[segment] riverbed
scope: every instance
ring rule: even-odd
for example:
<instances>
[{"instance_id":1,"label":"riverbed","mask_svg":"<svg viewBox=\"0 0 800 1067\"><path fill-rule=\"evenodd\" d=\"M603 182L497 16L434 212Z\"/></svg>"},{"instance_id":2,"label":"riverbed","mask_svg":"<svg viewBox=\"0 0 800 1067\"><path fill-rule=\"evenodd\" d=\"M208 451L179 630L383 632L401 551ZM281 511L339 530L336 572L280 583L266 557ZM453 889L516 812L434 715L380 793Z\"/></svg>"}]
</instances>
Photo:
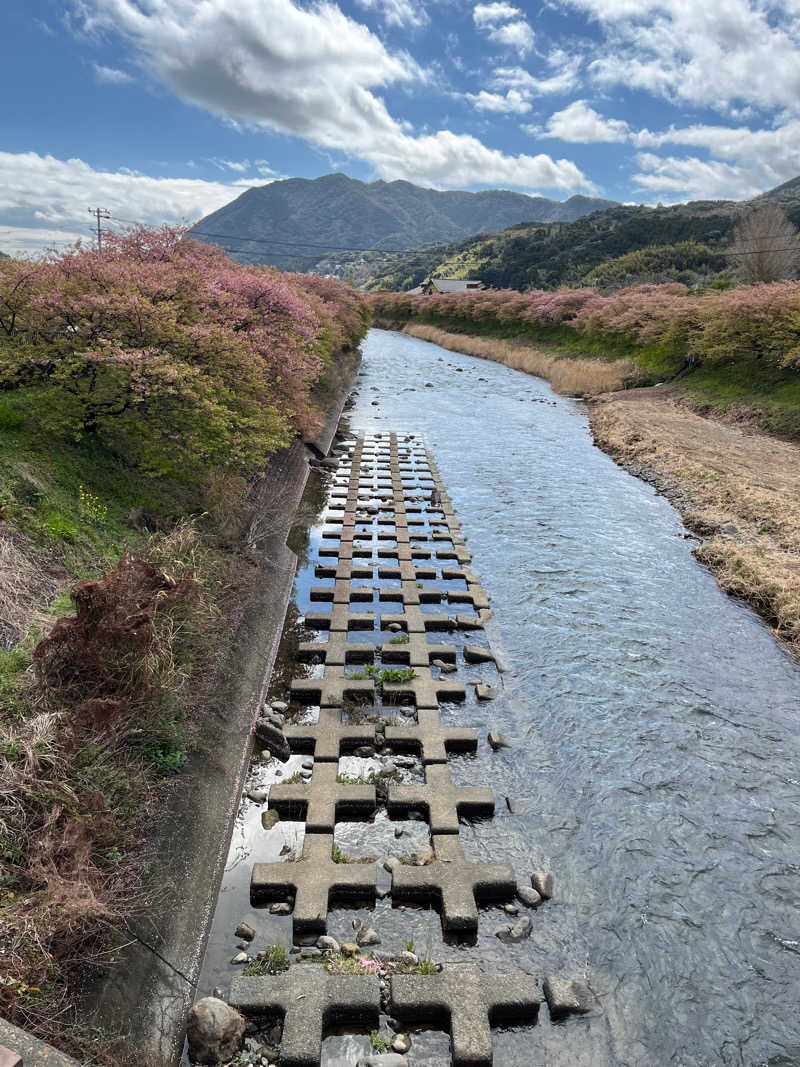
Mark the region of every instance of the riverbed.
<instances>
[{"instance_id":1,"label":"riverbed","mask_svg":"<svg viewBox=\"0 0 800 1067\"><path fill-rule=\"evenodd\" d=\"M453 778L464 784L491 784L498 801L496 817L461 829L472 854L513 865L519 876L538 868L554 872L556 897L536 912L532 938L506 947L493 936L503 919L501 908L485 910L475 946L446 945L430 915L379 901L374 912L335 911L328 926L335 937L345 936L352 916L369 917L389 951L428 945L435 959L474 958L494 967L516 967L539 978L551 972L588 982L599 1003L592 1015L552 1025L544 1011L538 1027L495 1033L495 1064L500 1067L800 1064L800 1029L796 1007L800 962L797 878L800 846L800 669L747 607L725 595L691 553L692 541L673 506L594 447L582 405L554 395L544 381L395 333L373 330L367 338L350 425L356 432L407 431L424 435L450 496L495 614L490 643L506 664L501 697L486 708L470 701L457 713L459 725L500 728L514 744L510 750L453 760ZM246 885L253 860L277 859L281 844L297 847L297 823L269 840L260 827L260 808L246 801L240 813L198 994L230 981L236 922L250 914ZM364 1038L334 1037L325 1042L324 1065L343 1067L366 1049ZM431 1067L448 1063L445 1038L422 1034L409 1063ZM259 937L289 940L291 927L281 917L259 914ZM316 538L324 484L307 493L309 537ZM300 565L296 610L310 611L308 568ZM347 824L340 839L355 852L362 824ZM256 764L253 779L268 785L270 766ZM380 818L369 834L371 845L381 834Z\"/></svg>"}]
</instances>

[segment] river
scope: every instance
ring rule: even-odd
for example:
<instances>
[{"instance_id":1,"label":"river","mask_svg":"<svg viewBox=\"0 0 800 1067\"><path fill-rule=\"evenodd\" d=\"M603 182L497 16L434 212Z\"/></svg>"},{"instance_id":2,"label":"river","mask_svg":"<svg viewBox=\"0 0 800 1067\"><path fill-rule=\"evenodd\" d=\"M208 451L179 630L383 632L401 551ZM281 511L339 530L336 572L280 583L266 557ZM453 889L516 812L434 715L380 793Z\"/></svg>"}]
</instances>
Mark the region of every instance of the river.
<instances>
[{"instance_id":1,"label":"river","mask_svg":"<svg viewBox=\"0 0 800 1067\"><path fill-rule=\"evenodd\" d=\"M390 951L428 943L435 959L479 958L491 966L514 966L540 978L548 972L586 980L599 1000L597 1012L553 1025L544 1010L537 1028L495 1032L495 1067L632 1067L800 1064L800 919L797 907L800 852L800 669L750 610L724 594L691 554L693 542L670 504L594 447L581 404L556 396L538 379L395 333L370 331L349 424L357 431L412 431L424 435L441 473L494 610L491 644L507 663L502 696L487 707L468 702L458 714L458 724L500 728L514 743L510 750L451 760L457 782L492 785L498 800L496 817L461 829L471 854L513 864L518 874L546 868L556 876L556 897L535 912L533 937L517 945L504 946L493 935L505 918L500 908L484 913L476 946L446 945L429 915L380 901L369 917ZM250 863L264 855L258 810L245 803L237 825L199 992L230 979L231 928L246 914ZM425 1035L415 1044L414 1067L447 1064L446 1038ZM324 1065L353 1064L353 1038L326 1040ZM298 609L309 611L307 566L298 573ZM330 933L346 936L351 912L331 913ZM286 920L266 915L264 929L287 933ZM348 824L341 839L355 849L359 824Z\"/></svg>"}]
</instances>

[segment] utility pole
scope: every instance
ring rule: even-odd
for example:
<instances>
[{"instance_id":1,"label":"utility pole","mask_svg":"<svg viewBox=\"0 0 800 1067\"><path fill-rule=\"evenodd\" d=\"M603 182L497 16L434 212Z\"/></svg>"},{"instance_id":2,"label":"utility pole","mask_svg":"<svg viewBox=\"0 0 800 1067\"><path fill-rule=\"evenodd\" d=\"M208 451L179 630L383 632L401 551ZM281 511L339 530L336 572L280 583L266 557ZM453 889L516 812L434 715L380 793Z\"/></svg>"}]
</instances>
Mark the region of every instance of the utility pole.
<instances>
[{"instance_id":1,"label":"utility pole","mask_svg":"<svg viewBox=\"0 0 800 1067\"><path fill-rule=\"evenodd\" d=\"M109 219L112 217L110 211L99 207L93 208L89 207L88 212L96 216L97 242L98 251L101 251L102 247L102 242L101 219Z\"/></svg>"}]
</instances>

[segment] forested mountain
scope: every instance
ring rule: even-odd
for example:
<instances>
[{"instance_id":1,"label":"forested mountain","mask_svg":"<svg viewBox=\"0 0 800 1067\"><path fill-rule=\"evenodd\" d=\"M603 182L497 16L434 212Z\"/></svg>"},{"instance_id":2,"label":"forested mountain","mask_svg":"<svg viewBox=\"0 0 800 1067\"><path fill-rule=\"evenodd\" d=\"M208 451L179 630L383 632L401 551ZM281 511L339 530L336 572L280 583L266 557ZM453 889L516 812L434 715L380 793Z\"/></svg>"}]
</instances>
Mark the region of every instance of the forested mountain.
<instances>
[{"instance_id":1,"label":"forested mountain","mask_svg":"<svg viewBox=\"0 0 800 1067\"><path fill-rule=\"evenodd\" d=\"M615 202L576 195L563 202L502 190L478 192L444 191L423 188L404 181L366 183L334 173L314 180L288 179L249 189L229 204L201 220L189 233L198 239L223 245L240 261L275 264L284 269L311 270L326 254L343 249L410 249L436 241L454 241L482 231L500 230L518 222L571 221Z\"/></svg>"},{"instance_id":2,"label":"forested mountain","mask_svg":"<svg viewBox=\"0 0 800 1067\"><path fill-rule=\"evenodd\" d=\"M482 279L489 287L524 289L586 284L615 285L633 281L678 279L691 283L724 273L727 263L724 251L729 247L733 228L746 209L767 198L779 201L795 224L800 226L800 177L749 202L699 201L665 207L616 205L569 223L517 224L497 233L482 233L462 241L436 245L390 256L354 257L352 264L340 257L337 267L340 273L352 272L355 280L371 288L409 289L431 275Z\"/></svg>"}]
</instances>

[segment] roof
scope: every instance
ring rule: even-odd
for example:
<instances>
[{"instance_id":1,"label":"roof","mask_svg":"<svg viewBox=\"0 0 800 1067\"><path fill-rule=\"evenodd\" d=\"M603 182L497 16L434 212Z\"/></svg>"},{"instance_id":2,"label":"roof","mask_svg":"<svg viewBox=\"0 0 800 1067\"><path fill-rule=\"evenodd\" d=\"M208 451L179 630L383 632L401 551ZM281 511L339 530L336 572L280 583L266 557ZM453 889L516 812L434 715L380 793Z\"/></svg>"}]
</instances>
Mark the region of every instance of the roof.
<instances>
[{"instance_id":1,"label":"roof","mask_svg":"<svg viewBox=\"0 0 800 1067\"><path fill-rule=\"evenodd\" d=\"M441 293L455 292L473 289L480 289L484 288L483 283L478 280L439 278L433 278L429 281L435 289Z\"/></svg>"}]
</instances>

